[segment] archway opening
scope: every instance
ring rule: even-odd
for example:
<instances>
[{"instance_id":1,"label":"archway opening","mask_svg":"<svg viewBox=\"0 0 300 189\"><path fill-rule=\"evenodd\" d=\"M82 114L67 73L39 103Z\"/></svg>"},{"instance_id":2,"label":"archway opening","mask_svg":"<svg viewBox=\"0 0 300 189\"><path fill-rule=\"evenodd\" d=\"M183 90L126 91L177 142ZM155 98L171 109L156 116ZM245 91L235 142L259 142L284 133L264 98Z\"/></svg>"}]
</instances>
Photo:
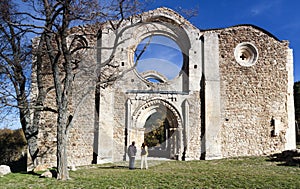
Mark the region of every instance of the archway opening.
<instances>
[{"instance_id":1,"label":"archway opening","mask_svg":"<svg viewBox=\"0 0 300 189\"><path fill-rule=\"evenodd\" d=\"M144 140L148 146L149 154L150 157L161 157L165 158L178 159L177 155L179 146L178 133L178 124L173 113L167 107L161 106L156 108L156 111L149 116L146 120L144 127Z\"/></svg>"}]
</instances>

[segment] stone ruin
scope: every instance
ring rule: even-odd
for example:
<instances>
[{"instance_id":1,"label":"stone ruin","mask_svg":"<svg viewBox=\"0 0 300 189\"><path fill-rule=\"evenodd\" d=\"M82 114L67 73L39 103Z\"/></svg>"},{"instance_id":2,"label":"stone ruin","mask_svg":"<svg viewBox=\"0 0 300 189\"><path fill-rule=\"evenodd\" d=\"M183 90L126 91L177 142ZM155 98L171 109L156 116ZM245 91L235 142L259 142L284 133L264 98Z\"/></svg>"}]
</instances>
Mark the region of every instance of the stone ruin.
<instances>
[{"instance_id":1,"label":"stone ruin","mask_svg":"<svg viewBox=\"0 0 300 189\"><path fill-rule=\"evenodd\" d=\"M68 149L69 165L83 165L98 163L122 161L128 159L126 150L133 140L139 147L147 136L160 131L153 127L150 133L148 126L159 119L164 121L160 128L161 137L157 145L149 147L150 156L182 160L216 159L229 157L266 155L296 148L293 91L293 53L287 41L281 41L267 31L252 25L240 25L219 29L202 30L197 28L179 14L167 8L160 8L127 18L118 29L113 29L109 23L82 26L71 29L70 36L80 33L85 35L86 41L92 48L81 50L83 59L74 78L72 107L73 123L69 133L69 144ZM136 50L142 41L153 36L164 37L176 43L180 50L182 56L179 73L171 80L159 70L149 69L144 72L137 70L136 61ZM51 112L43 112L38 136L40 148L38 162L56 165L56 115ZM55 93L52 91L48 93L45 105L55 108ZM44 76L49 86L53 85L51 78ZM36 86L34 79L32 85L34 90ZM107 78L115 78L106 81Z\"/></svg>"}]
</instances>

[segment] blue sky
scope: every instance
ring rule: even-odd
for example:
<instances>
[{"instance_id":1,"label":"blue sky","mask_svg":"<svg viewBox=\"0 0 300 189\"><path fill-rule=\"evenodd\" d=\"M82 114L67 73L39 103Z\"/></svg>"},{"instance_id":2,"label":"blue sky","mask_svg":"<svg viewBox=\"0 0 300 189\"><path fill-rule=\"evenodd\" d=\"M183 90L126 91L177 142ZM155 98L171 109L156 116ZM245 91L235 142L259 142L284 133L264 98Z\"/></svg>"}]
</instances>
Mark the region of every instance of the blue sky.
<instances>
[{"instance_id":1,"label":"blue sky","mask_svg":"<svg viewBox=\"0 0 300 189\"><path fill-rule=\"evenodd\" d=\"M171 39L160 35L156 35L151 37L145 38L137 47L135 54L138 55L142 52L146 44L146 49L143 53L139 60L136 68L139 73L142 73L150 70L154 70L158 72L164 76L168 79L171 80L178 76L183 64L183 56L181 51L178 45Z\"/></svg>"},{"instance_id":2,"label":"blue sky","mask_svg":"<svg viewBox=\"0 0 300 189\"><path fill-rule=\"evenodd\" d=\"M164 6L172 9L176 11L180 9L193 9L198 8L198 15L189 20L191 23L200 29L222 28L240 24L252 24L264 29L271 33L280 40L287 40L290 42L290 46L293 50L294 56L294 81L300 81L300 0L153 0L155 1L146 7L149 9L153 9Z\"/></svg>"}]
</instances>

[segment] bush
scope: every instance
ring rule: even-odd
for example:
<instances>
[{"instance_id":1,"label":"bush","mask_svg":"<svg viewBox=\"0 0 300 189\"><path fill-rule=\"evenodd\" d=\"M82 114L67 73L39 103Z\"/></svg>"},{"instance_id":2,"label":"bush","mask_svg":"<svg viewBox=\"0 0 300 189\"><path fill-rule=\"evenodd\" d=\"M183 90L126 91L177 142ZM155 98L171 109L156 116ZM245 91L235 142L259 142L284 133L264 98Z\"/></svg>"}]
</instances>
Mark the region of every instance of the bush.
<instances>
[{"instance_id":1,"label":"bush","mask_svg":"<svg viewBox=\"0 0 300 189\"><path fill-rule=\"evenodd\" d=\"M7 129L0 129L0 164L9 164L12 162L18 161L20 159L26 154L26 142L22 129L13 130Z\"/></svg>"}]
</instances>

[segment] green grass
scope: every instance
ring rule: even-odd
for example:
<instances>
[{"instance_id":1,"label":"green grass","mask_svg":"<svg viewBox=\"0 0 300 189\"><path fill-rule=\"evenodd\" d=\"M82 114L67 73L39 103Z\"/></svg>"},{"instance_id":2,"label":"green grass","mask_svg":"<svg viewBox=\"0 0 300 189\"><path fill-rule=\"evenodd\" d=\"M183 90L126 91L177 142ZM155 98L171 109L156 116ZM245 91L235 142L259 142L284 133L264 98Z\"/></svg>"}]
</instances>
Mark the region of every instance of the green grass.
<instances>
[{"instance_id":1,"label":"green grass","mask_svg":"<svg viewBox=\"0 0 300 189\"><path fill-rule=\"evenodd\" d=\"M84 167L80 167L76 172L70 172L71 180L65 181L58 181L53 178L41 178L37 175L17 173L13 173L0 178L0 188L53 188L57 189L62 188L300 188L300 170L299 166L281 166L279 162L268 161L267 157L247 157L245 158L224 159L220 160L202 161L149 161L150 166L148 170L128 170L127 166L127 162L122 162L114 164L96 165ZM135 163L139 166L139 160Z\"/></svg>"}]
</instances>

